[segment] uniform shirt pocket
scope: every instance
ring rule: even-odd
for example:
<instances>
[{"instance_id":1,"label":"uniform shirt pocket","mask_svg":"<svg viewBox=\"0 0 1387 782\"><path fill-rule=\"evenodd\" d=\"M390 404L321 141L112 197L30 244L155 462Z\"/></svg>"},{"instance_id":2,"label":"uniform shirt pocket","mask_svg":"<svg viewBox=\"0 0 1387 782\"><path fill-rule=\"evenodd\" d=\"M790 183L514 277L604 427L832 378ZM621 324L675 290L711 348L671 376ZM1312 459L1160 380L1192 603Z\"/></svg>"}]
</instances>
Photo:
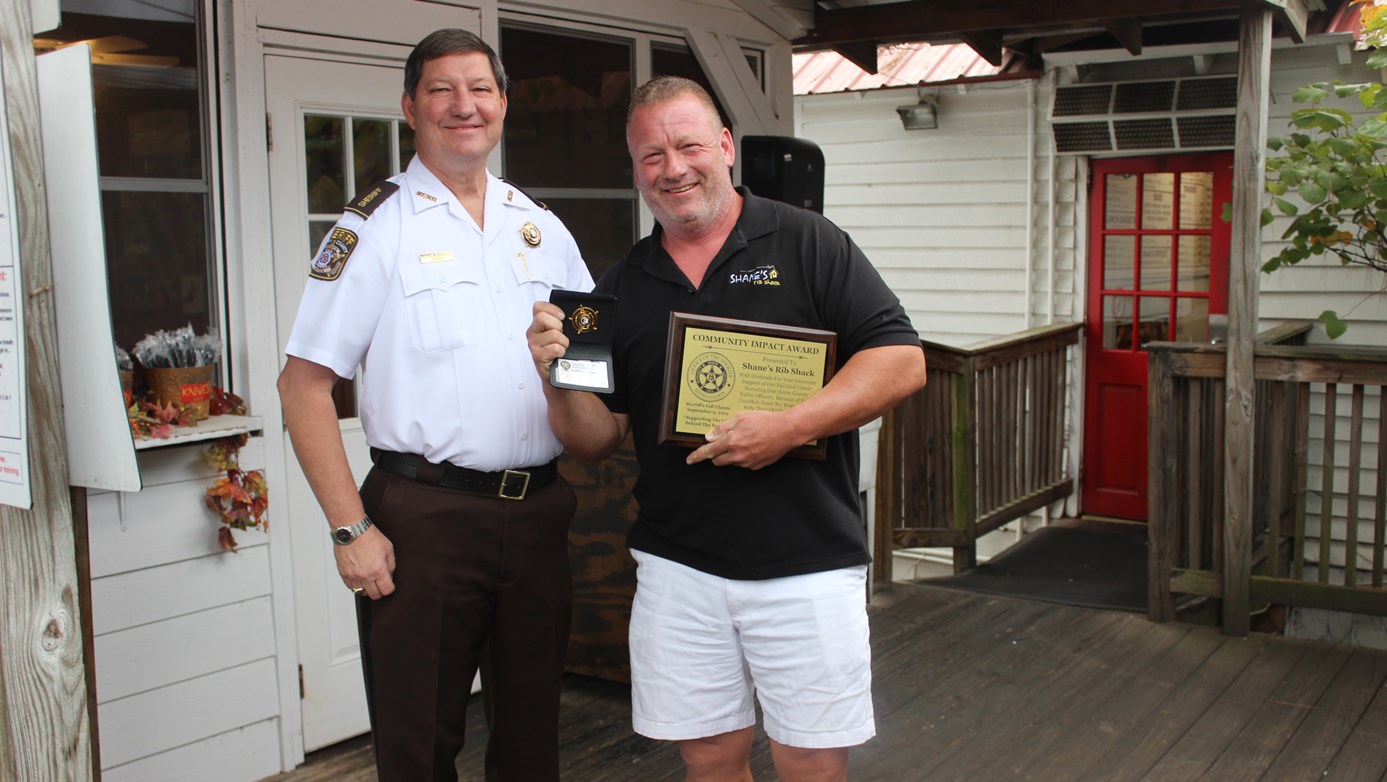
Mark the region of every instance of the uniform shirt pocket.
<instances>
[{"instance_id":1,"label":"uniform shirt pocket","mask_svg":"<svg viewBox=\"0 0 1387 782\"><path fill-rule=\"evenodd\" d=\"M400 276L415 347L423 351L447 350L478 343L481 339L480 327L481 315L480 307L484 304L481 270L473 265L457 261L400 266Z\"/></svg>"},{"instance_id":2,"label":"uniform shirt pocket","mask_svg":"<svg viewBox=\"0 0 1387 782\"><path fill-rule=\"evenodd\" d=\"M555 287L561 287L561 278L556 260L542 250L532 249L526 252L518 253L511 264L515 279L518 285L531 291L533 300L547 300L548 292Z\"/></svg>"}]
</instances>

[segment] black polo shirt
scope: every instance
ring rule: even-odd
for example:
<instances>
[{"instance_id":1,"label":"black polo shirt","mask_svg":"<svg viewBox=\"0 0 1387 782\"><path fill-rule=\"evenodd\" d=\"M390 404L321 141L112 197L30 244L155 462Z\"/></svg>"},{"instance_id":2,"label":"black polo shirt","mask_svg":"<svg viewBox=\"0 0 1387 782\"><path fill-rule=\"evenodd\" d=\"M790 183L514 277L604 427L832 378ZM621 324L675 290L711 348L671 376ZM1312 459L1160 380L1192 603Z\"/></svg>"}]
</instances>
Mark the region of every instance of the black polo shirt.
<instances>
[{"instance_id":1,"label":"black polo shirt","mask_svg":"<svg viewBox=\"0 0 1387 782\"><path fill-rule=\"evenodd\" d=\"M626 258L601 277L596 290L617 295L620 311L614 334L615 393L603 397L611 411L629 414L640 470L634 493L640 512L628 535L628 546L722 577L743 580L774 578L866 564L870 559L858 497L859 456L856 430L829 438L825 461L787 457L758 471L703 463L687 466L688 447L657 444L670 312L684 312L836 331L838 369L859 350L890 345L919 345L919 338L897 298L848 235L817 213L758 197L739 186L744 201L739 221L695 290L660 243L661 228L635 245Z\"/></svg>"}]
</instances>

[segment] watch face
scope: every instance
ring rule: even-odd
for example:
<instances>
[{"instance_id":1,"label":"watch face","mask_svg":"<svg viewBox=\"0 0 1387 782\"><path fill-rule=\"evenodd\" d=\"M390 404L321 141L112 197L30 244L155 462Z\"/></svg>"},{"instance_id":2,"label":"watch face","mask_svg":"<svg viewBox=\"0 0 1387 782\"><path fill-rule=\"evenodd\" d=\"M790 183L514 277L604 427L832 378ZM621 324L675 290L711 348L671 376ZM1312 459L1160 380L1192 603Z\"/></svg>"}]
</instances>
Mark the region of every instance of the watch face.
<instances>
[{"instance_id":1,"label":"watch face","mask_svg":"<svg viewBox=\"0 0 1387 782\"><path fill-rule=\"evenodd\" d=\"M341 527L334 530L333 535L336 541L343 544L351 542L354 538L351 527Z\"/></svg>"}]
</instances>

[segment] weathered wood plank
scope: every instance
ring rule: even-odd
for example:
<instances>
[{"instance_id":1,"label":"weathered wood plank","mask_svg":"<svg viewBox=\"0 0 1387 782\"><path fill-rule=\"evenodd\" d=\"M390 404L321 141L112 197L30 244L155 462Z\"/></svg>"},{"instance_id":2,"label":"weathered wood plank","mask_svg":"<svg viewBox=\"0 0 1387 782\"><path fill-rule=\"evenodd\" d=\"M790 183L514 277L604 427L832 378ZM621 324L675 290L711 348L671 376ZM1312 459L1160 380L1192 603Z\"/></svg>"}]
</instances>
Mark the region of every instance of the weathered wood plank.
<instances>
[{"instance_id":1,"label":"weathered wood plank","mask_svg":"<svg viewBox=\"0 0 1387 782\"><path fill-rule=\"evenodd\" d=\"M1332 646L1258 635L1233 639L1206 627L1152 624L1134 614L1090 610L913 585L896 585L874 598L870 613L878 736L850 753L849 778L859 780L1074 780L1122 782L1144 779L1196 779L1220 762L1237 771L1216 778L1259 777L1271 762L1269 779L1375 779L1387 769L1387 690L1382 689L1384 652L1339 648L1350 660L1334 674L1315 670ZM560 722L562 777L573 782L676 782L685 776L676 745L637 737L630 730L629 687L570 674L566 680ZM355 758L355 766L316 754L302 769L266 782L371 781L369 745L359 740L332 751ZM478 698L469 707L467 745L457 763L463 779L480 779L486 733ZM757 731L750 764L756 779L776 779L763 731ZM1296 746L1310 748L1293 767L1288 754ZM1272 761L1277 735L1288 746ZM1322 693L1312 702L1307 694L1319 687ZM1298 722L1285 717L1308 711Z\"/></svg>"},{"instance_id":2,"label":"weathered wood plank","mask_svg":"<svg viewBox=\"0 0 1387 782\"><path fill-rule=\"evenodd\" d=\"M1179 681L1157 705L1134 720L1130 728L1087 769L1076 769L1076 778L1081 782L1125 782L1141 779L1215 702L1222 697L1231 684L1242 675L1262 651L1264 637L1226 638L1195 672Z\"/></svg>"},{"instance_id":3,"label":"weathered wood plank","mask_svg":"<svg viewBox=\"0 0 1387 782\"><path fill-rule=\"evenodd\" d=\"M1343 743L1360 721L1387 677L1387 658L1377 654L1355 654L1348 659L1332 682L1323 692L1292 736L1288 737L1279 753L1261 778L1262 782L1294 782L1318 778L1331 763Z\"/></svg>"},{"instance_id":4,"label":"weathered wood plank","mask_svg":"<svg viewBox=\"0 0 1387 782\"><path fill-rule=\"evenodd\" d=\"M1255 486L1252 479L1254 459L1253 419L1255 390L1254 357L1261 258L1261 197L1265 176L1263 169L1267 131L1272 14L1246 5L1240 14L1238 81L1239 89L1234 158L1231 257L1229 267L1227 379L1224 456L1225 472L1223 577L1225 581L1222 609L1224 631L1234 635L1244 635L1250 630L1247 579L1251 570L1250 556Z\"/></svg>"},{"instance_id":5,"label":"weathered wood plank","mask_svg":"<svg viewBox=\"0 0 1387 782\"><path fill-rule=\"evenodd\" d=\"M1174 617L1174 605L1168 576L1176 565L1175 547L1179 535L1178 510L1178 478L1172 471L1154 468L1148 470L1149 577L1148 592L1148 615L1154 621L1171 621ZM1148 466L1164 465L1174 462L1178 446L1179 422L1172 404L1175 398L1174 383L1171 367L1173 356L1166 352L1149 353L1148 408L1149 415L1148 450Z\"/></svg>"},{"instance_id":6,"label":"weathered wood plank","mask_svg":"<svg viewBox=\"0 0 1387 782\"><path fill-rule=\"evenodd\" d=\"M1219 697L1142 778L1151 782L1185 782L1197 778L1221 756L1224 750L1255 715L1262 702L1280 683L1311 647L1305 644L1267 644L1258 656Z\"/></svg>"},{"instance_id":7,"label":"weathered wood plank","mask_svg":"<svg viewBox=\"0 0 1387 782\"><path fill-rule=\"evenodd\" d=\"M87 691L72 508L69 491L56 337L56 326L35 60L33 47L30 2L0 3L0 67L15 201L11 214L18 241L21 278L26 290L15 291L23 312L27 407L25 415L31 510L0 505L0 568L5 580L5 611L0 623L0 781L13 782L32 780L89 780L94 773Z\"/></svg>"},{"instance_id":8,"label":"weathered wood plank","mask_svg":"<svg viewBox=\"0 0 1387 782\"><path fill-rule=\"evenodd\" d=\"M1272 763L1306 718L1350 657L1350 652L1344 647L1331 647L1316 654L1305 654L1277 687L1275 696L1263 699L1257 711L1219 757L1204 773L1209 779L1261 779L1260 774Z\"/></svg>"},{"instance_id":9,"label":"weathered wood plank","mask_svg":"<svg viewBox=\"0 0 1387 782\"><path fill-rule=\"evenodd\" d=\"M1128 664L1114 671L1107 693L1102 695L1087 690L1064 714L1058 714L1046 729L1053 739L1022 768L1032 779L1075 779L1105 755L1106 750L1120 744L1129 733L1150 724L1151 713L1203 667L1226 644L1224 639L1205 632L1171 633L1173 644L1153 646L1161 651L1153 656L1140 656L1131 658L1144 668ZM1045 740L1043 736L1036 736L1035 744Z\"/></svg>"},{"instance_id":10,"label":"weathered wood plank","mask_svg":"<svg viewBox=\"0 0 1387 782\"><path fill-rule=\"evenodd\" d=\"M1378 779L1387 774L1387 731L1381 727L1387 723L1387 687L1379 686L1374 692L1370 703L1347 738L1343 740L1321 779L1327 782L1351 782L1355 780ZM1375 654L1379 664L1387 654L1380 651Z\"/></svg>"}]
</instances>

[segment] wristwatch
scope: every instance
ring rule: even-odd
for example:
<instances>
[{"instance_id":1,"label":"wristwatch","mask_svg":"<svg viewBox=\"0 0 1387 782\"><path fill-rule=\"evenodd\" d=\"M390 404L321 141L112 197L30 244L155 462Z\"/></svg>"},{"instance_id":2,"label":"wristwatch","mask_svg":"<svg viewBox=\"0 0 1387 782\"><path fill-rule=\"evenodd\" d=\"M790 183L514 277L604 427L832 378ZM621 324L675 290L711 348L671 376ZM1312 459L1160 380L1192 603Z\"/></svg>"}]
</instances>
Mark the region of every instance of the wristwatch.
<instances>
[{"instance_id":1,"label":"wristwatch","mask_svg":"<svg viewBox=\"0 0 1387 782\"><path fill-rule=\"evenodd\" d=\"M351 543L364 533L366 530L372 526L372 522L369 516L364 516L361 520L352 525L337 527L330 532L333 542L338 545L346 545Z\"/></svg>"}]
</instances>

